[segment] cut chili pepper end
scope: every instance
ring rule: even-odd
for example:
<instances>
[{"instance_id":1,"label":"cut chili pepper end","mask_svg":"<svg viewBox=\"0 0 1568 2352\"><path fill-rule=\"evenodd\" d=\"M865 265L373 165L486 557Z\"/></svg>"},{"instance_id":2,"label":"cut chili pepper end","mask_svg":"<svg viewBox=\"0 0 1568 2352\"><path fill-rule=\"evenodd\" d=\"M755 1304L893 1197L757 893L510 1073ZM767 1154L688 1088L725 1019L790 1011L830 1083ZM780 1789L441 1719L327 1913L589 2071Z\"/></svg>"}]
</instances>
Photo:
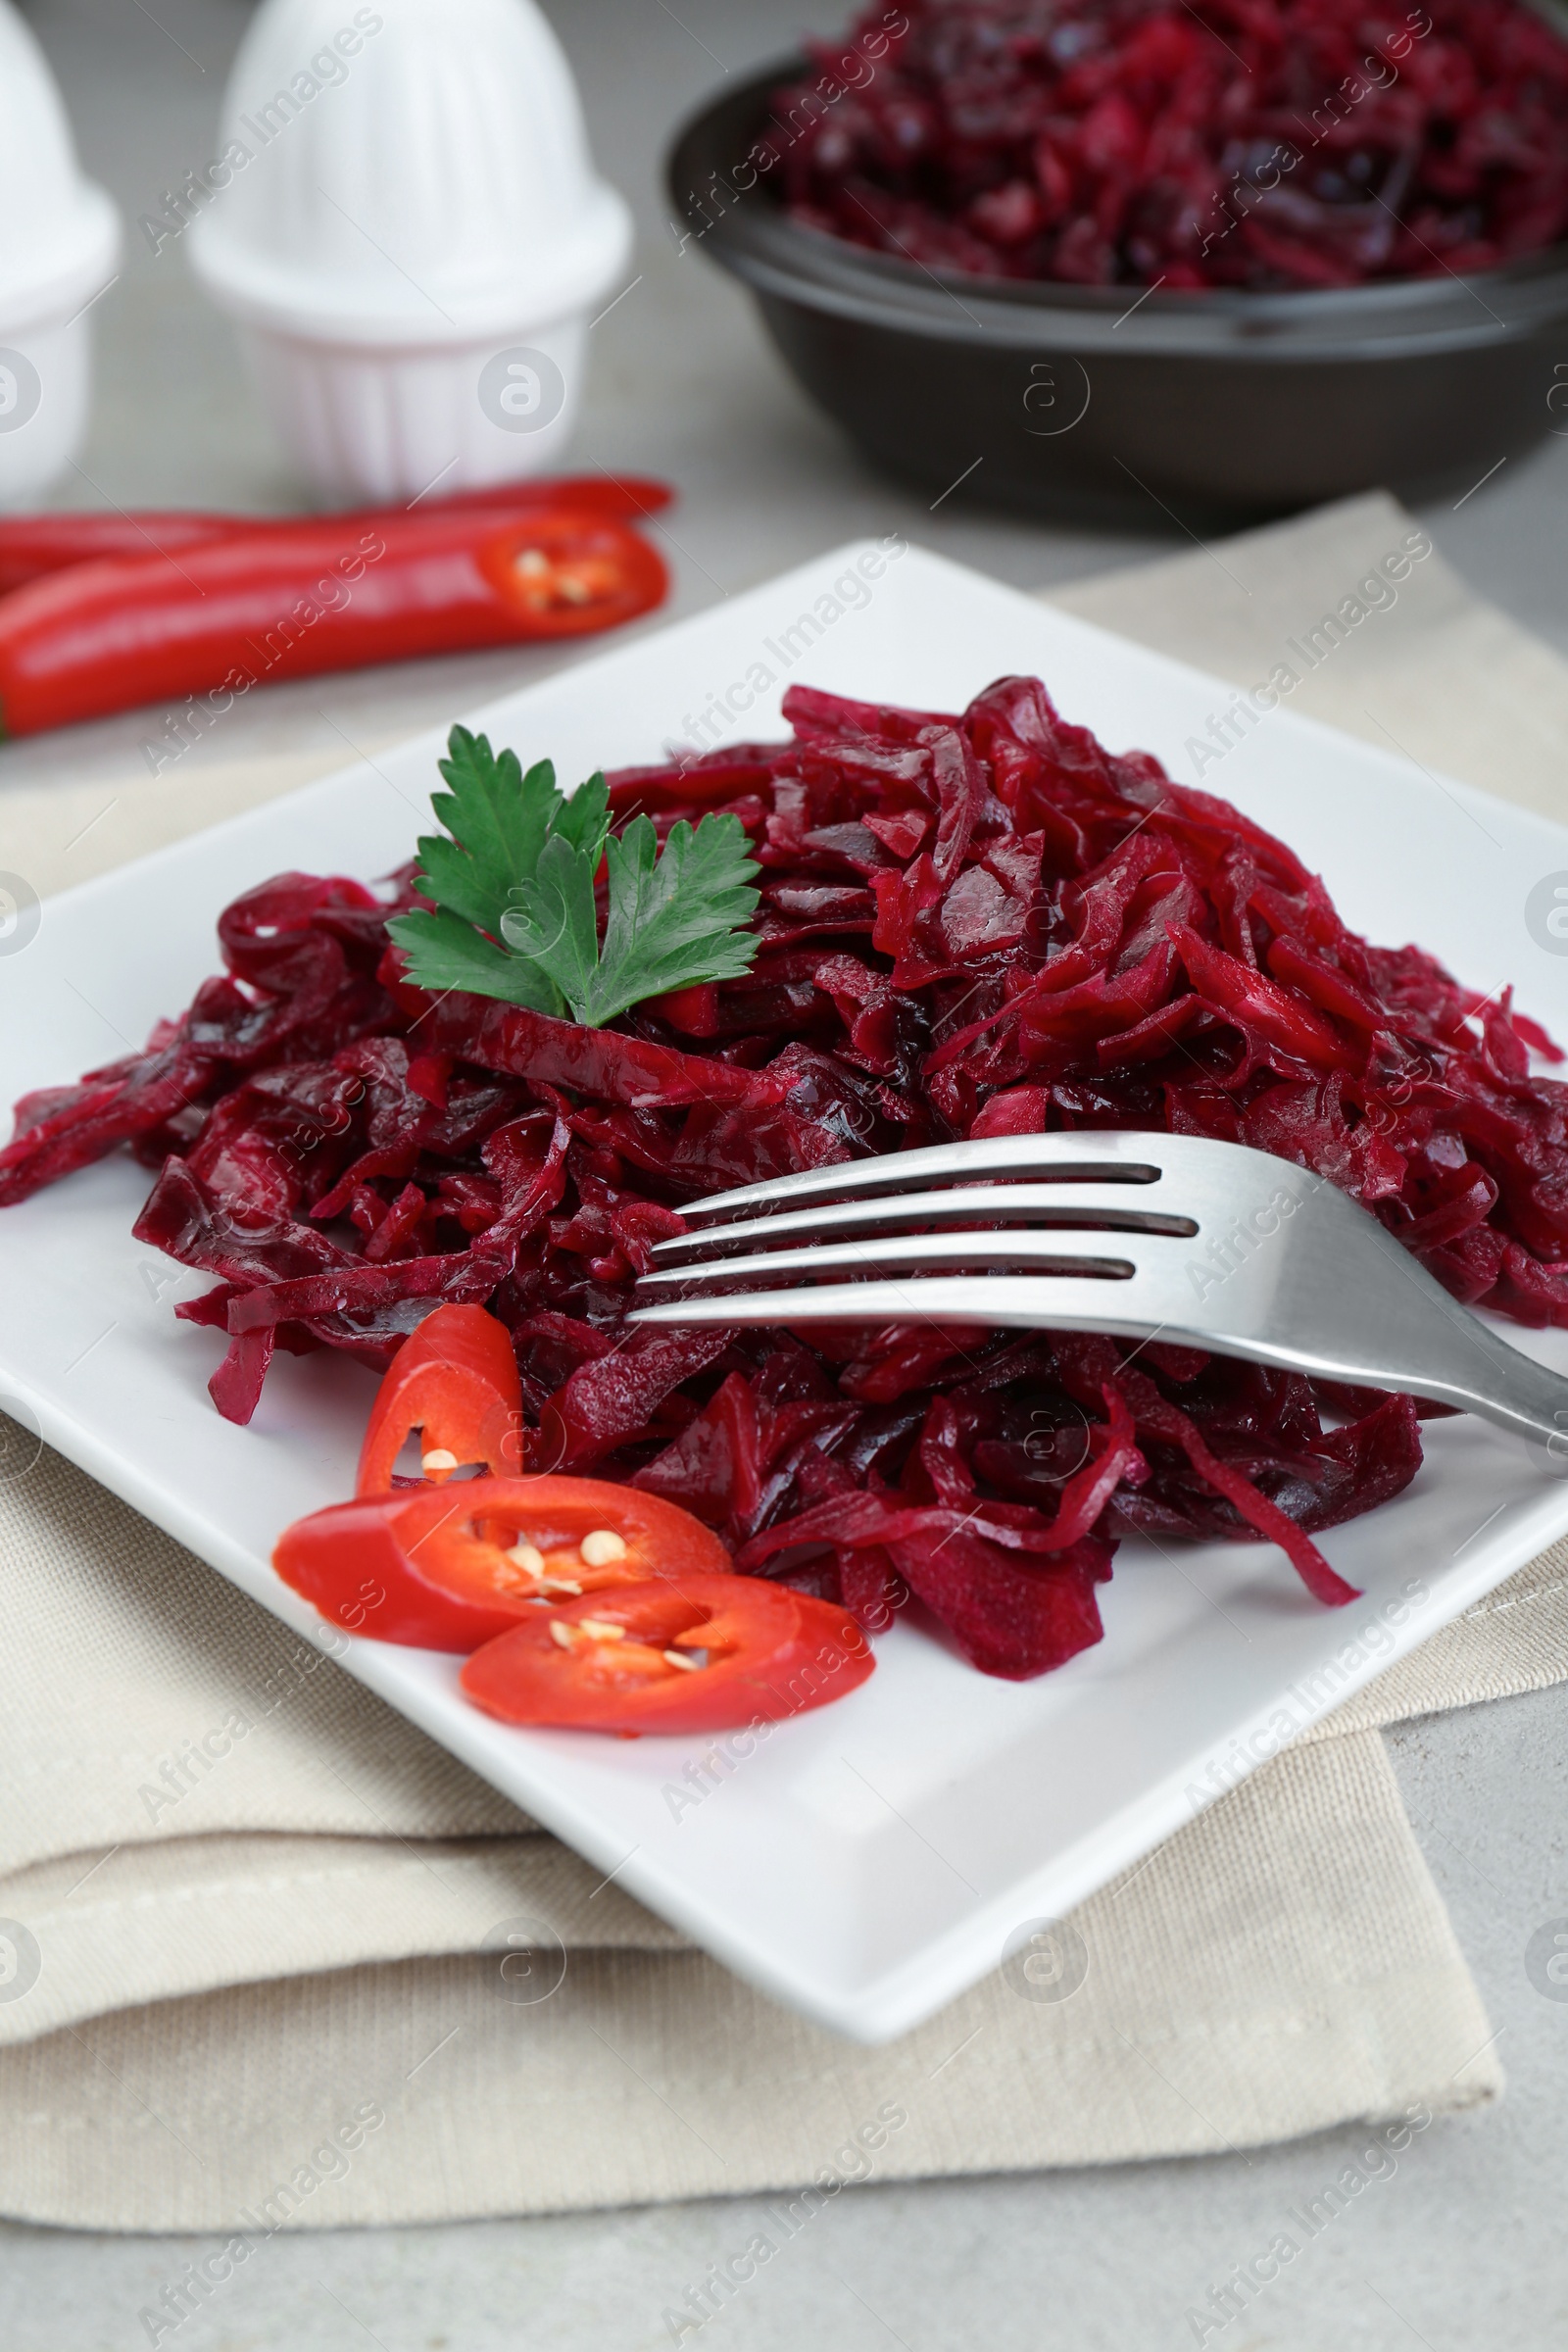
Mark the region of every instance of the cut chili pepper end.
<instances>
[{"instance_id":1,"label":"cut chili pepper end","mask_svg":"<svg viewBox=\"0 0 1568 2352\"><path fill-rule=\"evenodd\" d=\"M523 602L532 610L546 613L558 605L584 606L612 594L616 583L612 571L606 565L555 564L542 550L530 548L519 551L513 561Z\"/></svg>"},{"instance_id":2,"label":"cut chili pepper end","mask_svg":"<svg viewBox=\"0 0 1568 2352\"><path fill-rule=\"evenodd\" d=\"M633 616L661 601L667 587L667 571L656 548L614 516L576 515L552 511L489 539L477 553L478 567L514 610L526 618L528 631L544 635L566 635Z\"/></svg>"}]
</instances>

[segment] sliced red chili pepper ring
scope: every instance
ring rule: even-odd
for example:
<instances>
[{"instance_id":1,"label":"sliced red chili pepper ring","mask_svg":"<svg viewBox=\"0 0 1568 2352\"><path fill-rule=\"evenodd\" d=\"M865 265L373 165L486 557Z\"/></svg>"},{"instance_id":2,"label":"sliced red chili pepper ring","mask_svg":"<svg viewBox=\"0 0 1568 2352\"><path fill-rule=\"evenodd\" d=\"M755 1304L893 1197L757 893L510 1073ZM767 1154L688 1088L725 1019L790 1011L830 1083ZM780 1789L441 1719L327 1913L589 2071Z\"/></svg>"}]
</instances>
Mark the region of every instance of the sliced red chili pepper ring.
<instances>
[{"instance_id":1,"label":"sliced red chili pepper ring","mask_svg":"<svg viewBox=\"0 0 1568 2352\"><path fill-rule=\"evenodd\" d=\"M592 1480L548 1476L535 1478L488 1478L366 1495L317 1512L287 1528L272 1555L277 1573L333 1623L374 1639L452 1651L468 1651L507 1630L545 1597L572 1601L585 1593L641 1580L728 1572L731 1557L718 1537L679 1506L643 1492Z\"/></svg>"},{"instance_id":2,"label":"sliced red chili pepper ring","mask_svg":"<svg viewBox=\"0 0 1568 2352\"><path fill-rule=\"evenodd\" d=\"M875 1664L864 1635L846 1610L785 1587L747 1577L697 1575L584 1596L547 1611L538 1609L471 1656L460 1677L463 1690L477 1706L509 1723L624 1733L702 1733L755 1721L780 1721L842 1697L866 1680Z\"/></svg>"},{"instance_id":3,"label":"sliced red chili pepper ring","mask_svg":"<svg viewBox=\"0 0 1568 2352\"><path fill-rule=\"evenodd\" d=\"M519 1377L511 1338L505 1327L478 1305L447 1304L438 1306L400 1347L375 1397L361 1456L355 1492L362 1496L390 1491L398 1454L414 1429L421 1432L421 1473L439 1486L461 1467L482 1464L494 1476L516 1476L524 1464L524 1437Z\"/></svg>"}]
</instances>

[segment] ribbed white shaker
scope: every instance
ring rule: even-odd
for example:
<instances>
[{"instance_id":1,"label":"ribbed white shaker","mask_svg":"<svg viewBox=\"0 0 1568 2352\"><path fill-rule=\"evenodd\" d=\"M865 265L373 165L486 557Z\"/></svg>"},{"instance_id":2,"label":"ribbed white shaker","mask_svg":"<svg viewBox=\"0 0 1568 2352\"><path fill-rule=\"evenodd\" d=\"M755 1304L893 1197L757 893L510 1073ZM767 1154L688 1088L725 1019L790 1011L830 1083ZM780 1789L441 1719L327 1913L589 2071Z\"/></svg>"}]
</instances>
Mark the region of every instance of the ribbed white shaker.
<instances>
[{"instance_id":1,"label":"ribbed white shaker","mask_svg":"<svg viewBox=\"0 0 1568 2352\"><path fill-rule=\"evenodd\" d=\"M112 279L121 240L118 215L106 193L82 176L59 88L32 32L7 0L0 0L0 509L33 502L68 467L85 429L90 394L92 323L87 307Z\"/></svg>"},{"instance_id":2,"label":"ribbed white shaker","mask_svg":"<svg viewBox=\"0 0 1568 2352\"><path fill-rule=\"evenodd\" d=\"M213 200L189 230L193 264L207 290L238 322L270 416L301 467L326 501L411 498L533 474L559 463L580 401L588 325L623 273L632 237L626 205L592 170L576 89L558 40L533 0L264 0L240 47L226 91Z\"/></svg>"}]
</instances>

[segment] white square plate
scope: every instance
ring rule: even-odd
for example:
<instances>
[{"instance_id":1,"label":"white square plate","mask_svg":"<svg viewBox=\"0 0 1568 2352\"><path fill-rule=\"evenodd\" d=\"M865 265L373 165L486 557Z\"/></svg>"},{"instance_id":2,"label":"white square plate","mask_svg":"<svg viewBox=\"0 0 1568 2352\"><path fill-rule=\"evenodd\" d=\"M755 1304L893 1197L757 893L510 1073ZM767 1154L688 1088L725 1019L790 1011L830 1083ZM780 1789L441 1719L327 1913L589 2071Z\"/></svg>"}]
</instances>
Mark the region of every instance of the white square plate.
<instances>
[{"instance_id":1,"label":"white square plate","mask_svg":"<svg viewBox=\"0 0 1568 2352\"><path fill-rule=\"evenodd\" d=\"M873 2042L906 2031L1001 1960L1009 1934L1069 1908L1138 1860L1205 1801L1568 1529L1568 1488L1535 1470L1523 1447L1472 1419L1428 1424L1426 1465L1405 1494L1325 1539L1324 1550L1366 1598L1341 1613L1317 1607L1274 1549L1254 1544L1185 1547L1179 1569L1151 1545L1124 1544L1103 1598L1103 1643L1032 1685L989 1681L905 1624L878 1642L878 1672L852 1697L781 1727L752 1754L706 1765L698 1741L510 1731L460 1698L457 1659L360 1640L340 1651L350 1671L633 1893L770 1993L835 2030ZM342 1356L279 1357L249 1430L222 1422L205 1393L219 1341L172 1319L172 1304L206 1287L130 1239L149 1175L122 1157L0 1213L0 1399L68 1455L289 1623L321 1629L268 1565L282 1525L347 1493L372 1382ZM999 672L1038 671L1064 712L1115 748L1146 747L1188 778L1184 745L1232 695L1213 680L917 550L896 554L867 592L849 547L707 613L491 704L469 722L572 779L598 766L652 760L704 717L728 737L781 732L777 702L790 678L867 698L956 710ZM374 877L408 858L435 777L433 733L50 901L25 952L0 957L0 1097L69 1079L139 1043L217 964L213 922L230 897L288 866ZM1321 870L1348 921L1386 944L1417 939L1480 988L1516 980L1524 1008L1568 1033L1568 964L1532 943L1522 916L1530 886L1568 863L1568 832L1284 710L1270 714L1207 780ZM1512 1333L1536 1354L1568 1370L1568 1336Z\"/></svg>"}]
</instances>

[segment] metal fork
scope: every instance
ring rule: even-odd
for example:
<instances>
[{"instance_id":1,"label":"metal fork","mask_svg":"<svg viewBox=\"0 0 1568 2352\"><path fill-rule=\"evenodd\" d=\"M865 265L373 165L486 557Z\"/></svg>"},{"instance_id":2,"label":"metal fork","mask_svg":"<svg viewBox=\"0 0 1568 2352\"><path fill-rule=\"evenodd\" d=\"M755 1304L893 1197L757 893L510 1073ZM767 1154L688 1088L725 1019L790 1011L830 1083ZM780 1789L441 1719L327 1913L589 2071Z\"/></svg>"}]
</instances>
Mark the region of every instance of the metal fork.
<instances>
[{"instance_id":1,"label":"metal fork","mask_svg":"<svg viewBox=\"0 0 1568 2352\"><path fill-rule=\"evenodd\" d=\"M657 1245L658 1269L639 1283L633 1322L665 1325L935 1321L1002 1327L1096 1331L1134 1341L1166 1340L1337 1381L1400 1391L1471 1411L1568 1459L1568 1379L1543 1368L1449 1296L1374 1216L1319 1175L1249 1148L1188 1136L1115 1131L1061 1133L957 1143L845 1163L710 1197L684 1210L698 1230Z\"/></svg>"}]
</instances>

